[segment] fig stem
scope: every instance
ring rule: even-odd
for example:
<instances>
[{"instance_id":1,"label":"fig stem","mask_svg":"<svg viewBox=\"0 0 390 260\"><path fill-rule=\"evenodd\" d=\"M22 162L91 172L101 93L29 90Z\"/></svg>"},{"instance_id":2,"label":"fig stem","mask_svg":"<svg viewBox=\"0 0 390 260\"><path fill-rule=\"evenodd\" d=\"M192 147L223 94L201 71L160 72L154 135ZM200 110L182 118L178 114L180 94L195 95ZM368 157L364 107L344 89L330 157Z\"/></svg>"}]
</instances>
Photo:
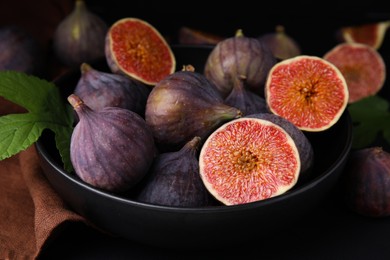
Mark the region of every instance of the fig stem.
<instances>
[{"instance_id":1,"label":"fig stem","mask_svg":"<svg viewBox=\"0 0 390 260\"><path fill-rule=\"evenodd\" d=\"M244 35L242 29L238 29L236 32L235 37L244 37Z\"/></svg>"},{"instance_id":2,"label":"fig stem","mask_svg":"<svg viewBox=\"0 0 390 260\"><path fill-rule=\"evenodd\" d=\"M190 147L194 149L195 150L197 149L200 143L201 139L201 137L197 136L196 136L191 140L184 146L189 147Z\"/></svg>"},{"instance_id":3,"label":"fig stem","mask_svg":"<svg viewBox=\"0 0 390 260\"><path fill-rule=\"evenodd\" d=\"M285 30L284 26L280 25L277 25L275 29L276 33L284 33L285 31Z\"/></svg>"},{"instance_id":4,"label":"fig stem","mask_svg":"<svg viewBox=\"0 0 390 260\"><path fill-rule=\"evenodd\" d=\"M92 68L89 64L85 63L82 63L80 67L81 73L84 74L92 69Z\"/></svg>"},{"instance_id":5,"label":"fig stem","mask_svg":"<svg viewBox=\"0 0 390 260\"><path fill-rule=\"evenodd\" d=\"M188 64L190 65L183 65L182 71L187 71L194 72L195 70L195 69L192 65Z\"/></svg>"},{"instance_id":6,"label":"fig stem","mask_svg":"<svg viewBox=\"0 0 390 260\"><path fill-rule=\"evenodd\" d=\"M74 109L76 109L82 105L84 104L83 100L81 100L81 98L74 94L72 94L67 98L69 103L71 104Z\"/></svg>"}]
</instances>

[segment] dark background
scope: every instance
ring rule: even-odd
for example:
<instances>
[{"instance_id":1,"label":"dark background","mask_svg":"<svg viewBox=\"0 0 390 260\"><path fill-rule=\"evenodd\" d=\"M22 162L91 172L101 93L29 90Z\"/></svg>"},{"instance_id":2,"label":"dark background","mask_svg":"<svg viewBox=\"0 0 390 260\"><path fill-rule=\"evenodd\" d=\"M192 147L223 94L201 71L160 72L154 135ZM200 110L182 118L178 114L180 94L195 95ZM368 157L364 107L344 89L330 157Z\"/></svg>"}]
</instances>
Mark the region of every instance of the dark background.
<instances>
[{"instance_id":1,"label":"dark background","mask_svg":"<svg viewBox=\"0 0 390 260\"><path fill-rule=\"evenodd\" d=\"M83 224L69 224L46 246L40 258L45 259L228 259L233 258L246 259L250 258L259 259L390 259L390 222L389 218L375 219L360 216L347 209L340 198L340 187L336 187L334 191L325 202L295 226L270 238L269 243L257 246L255 237L254 244L244 248L225 248L208 251L182 251L154 248L105 234ZM336 30L343 26L390 20L390 9L373 1L353 4L333 1L291 1L287 3L258 1L213 2L209 1L184 1L178 2L156 1L127 1L112 0L108 1L96 0L85 1L90 9L110 24L121 18L128 17L138 17L149 22L173 43L177 43L177 32L182 25L216 34L225 37L232 36L238 28L243 29L245 35L256 37L264 33L272 32L277 24L284 25L287 33L299 43L304 54L321 56L337 43ZM56 25L70 12L73 6L73 1L65 0L40 0L34 1L26 0L0 1L0 24L14 23L23 26L41 41L50 56L51 37ZM385 60L390 60L390 38L388 33L380 50ZM387 93L390 86L386 83L383 93Z\"/></svg>"}]
</instances>

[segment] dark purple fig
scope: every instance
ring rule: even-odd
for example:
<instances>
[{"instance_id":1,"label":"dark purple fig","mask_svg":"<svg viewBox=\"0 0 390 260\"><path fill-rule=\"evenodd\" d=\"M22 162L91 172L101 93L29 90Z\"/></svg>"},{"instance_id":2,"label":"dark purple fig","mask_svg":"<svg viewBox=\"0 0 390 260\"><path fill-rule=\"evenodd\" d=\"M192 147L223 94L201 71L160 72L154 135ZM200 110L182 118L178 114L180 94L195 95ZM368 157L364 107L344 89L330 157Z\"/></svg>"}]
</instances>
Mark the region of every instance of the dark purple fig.
<instances>
[{"instance_id":1,"label":"dark purple fig","mask_svg":"<svg viewBox=\"0 0 390 260\"><path fill-rule=\"evenodd\" d=\"M99 16L91 12L87 7L84 0L76 0L73 11L60 22L55 31L53 38L53 47L57 57L64 64L68 66L78 66L84 62L91 62L99 58L105 57L104 51L105 45L105 37L108 30L108 26L105 21L100 18Z\"/></svg>"},{"instance_id":2,"label":"dark purple fig","mask_svg":"<svg viewBox=\"0 0 390 260\"><path fill-rule=\"evenodd\" d=\"M81 66L81 76L75 89L74 93L82 99L84 103L94 110L99 110L107 106L126 108L144 117L146 102L148 96L151 90L145 85L126 76L99 71L93 68L88 63L83 63Z\"/></svg>"},{"instance_id":3,"label":"dark purple fig","mask_svg":"<svg viewBox=\"0 0 390 260\"><path fill-rule=\"evenodd\" d=\"M197 150L200 144L200 137L195 137L187 143L178 151L162 153L156 157L148 177L146 179L145 184L141 191L137 197L138 201L152 204L169 206L184 207L200 207L209 205L211 198L200 177L199 172L199 166L197 158Z\"/></svg>"},{"instance_id":4,"label":"dark purple fig","mask_svg":"<svg viewBox=\"0 0 390 260\"><path fill-rule=\"evenodd\" d=\"M272 122L278 125L284 129L291 137L294 141L298 150L299 155L301 163L300 181L308 179L306 178L310 175L314 162L314 151L312 146L309 140L302 131L289 121L286 119L275 114L269 113L259 113L257 114L250 115L246 117L253 118L257 118L267 120Z\"/></svg>"},{"instance_id":5,"label":"dark purple fig","mask_svg":"<svg viewBox=\"0 0 390 260\"><path fill-rule=\"evenodd\" d=\"M297 56L301 54L300 48L297 42L293 38L286 34L284 27L280 25L278 25L275 30L275 32L263 34L258 39L266 45L267 45L275 57L279 60L283 60Z\"/></svg>"},{"instance_id":6,"label":"dark purple fig","mask_svg":"<svg viewBox=\"0 0 390 260\"><path fill-rule=\"evenodd\" d=\"M203 139L224 122L241 116L239 109L226 105L215 86L202 74L195 72L192 66L188 65L182 71L178 71L168 76L156 84L149 95L146 106L145 117L147 123L152 130L157 144L162 148L169 150L176 150L181 147L195 136L199 136Z\"/></svg>"},{"instance_id":7,"label":"dark purple fig","mask_svg":"<svg viewBox=\"0 0 390 260\"><path fill-rule=\"evenodd\" d=\"M42 46L39 43L35 38L21 27L8 25L0 27L0 70L11 70L23 72L29 74L40 76L44 75L44 70L45 60Z\"/></svg>"},{"instance_id":8,"label":"dark purple fig","mask_svg":"<svg viewBox=\"0 0 390 260\"><path fill-rule=\"evenodd\" d=\"M345 168L345 172L343 182L345 189L345 199L347 205L350 209L359 214L370 217L383 217L390 216L390 153L384 150L380 147L370 147L353 151L350 155Z\"/></svg>"},{"instance_id":9,"label":"dark purple fig","mask_svg":"<svg viewBox=\"0 0 390 260\"><path fill-rule=\"evenodd\" d=\"M240 78L236 78L233 88L229 95L226 97L225 102L226 104L237 108L241 111L243 115L248 115L258 113L262 113L269 112L267 108L266 102L264 98L252 92L245 88L244 83L245 79Z\"/></svg>"},{"instance_id":10,"label":"dark purple fig","mask_svg":"<svg viewBox=\"0 0 390 260\"><path fill-rule=\"evenodd\" d=\"M258 39L244 36L241 30L238 30L235 36L231 37L219 42L210 53L205 65L204 73L207 78L215 84L222 95L225 99L227 97L233 88L234 83L237 78L245 79L245 87L259 95L264 96L264 86L268 73L276 62L276 60L269 48L260 42Z\"/></svg>"},{"instance_id":11,"label":"dark purple fig","mask_svg":"<svg viewBox=\"0 0 390 260\"><path fill-rule=\"evenodd\" d=\"M72 105L78 116L79 120L72 133L70 151L71 160L76 174L85 182L95 187L114 192L121 192L129 189L139 182L147 173L153 161L156 152L153 139L153 136L144 119L137 114L129 110L115 107L108 107L95 111L88 107L78 96L71 94L68 98L69 103Z\"/></svg>"}]
</instances>

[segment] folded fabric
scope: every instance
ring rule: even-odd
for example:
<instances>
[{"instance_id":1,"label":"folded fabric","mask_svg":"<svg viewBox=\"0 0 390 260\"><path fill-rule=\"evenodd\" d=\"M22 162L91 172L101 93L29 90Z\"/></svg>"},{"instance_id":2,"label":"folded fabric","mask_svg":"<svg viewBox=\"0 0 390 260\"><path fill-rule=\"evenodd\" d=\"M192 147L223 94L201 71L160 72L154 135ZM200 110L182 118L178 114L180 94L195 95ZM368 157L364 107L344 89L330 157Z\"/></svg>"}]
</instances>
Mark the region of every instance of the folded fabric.
<instances>
[{"instance_id":1,"label":"folded fabric","mask_svg":"<svg viewBox=\"0 0 390 260\"><path fill-rule=\"evenodd\" d=\"M52 188L43 173L39 163L39 159L34 144L27 149L11 157L0 162L0 259L34 259L38 257L40 252L49 241L55 238L60 231L63 224L71 222L79 222L88 223L85 219L70 210L64 202ZM0 97L0 116L10 113L19 113L24 111L22 108Z\"/></svg>"}]
</instances>

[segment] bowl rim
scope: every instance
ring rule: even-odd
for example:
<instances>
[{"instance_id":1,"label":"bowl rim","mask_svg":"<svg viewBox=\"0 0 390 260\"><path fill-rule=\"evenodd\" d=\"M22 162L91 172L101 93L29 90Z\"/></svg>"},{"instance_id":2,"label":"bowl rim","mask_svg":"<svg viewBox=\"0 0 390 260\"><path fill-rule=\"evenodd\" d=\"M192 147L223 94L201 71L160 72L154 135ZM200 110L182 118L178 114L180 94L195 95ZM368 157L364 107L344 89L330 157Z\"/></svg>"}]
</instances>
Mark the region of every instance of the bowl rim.
<instances>
[{"instance_id":1,"label":"bowl rim","mask_svg":"<svg viewBox=\"0 0 390 260\"><path fill-rule=\"evenodd\" d=\"M65 171L64 168L59 165L47 151L40 137L35 144L38 153L55 170L69 181L96 195L103 197L107 199L137 207L159 211L174 211L180 213L213 213L231 211L242 211L278 203L290 198L296 196L314 188L324 180L331 176L333 172L344 164L350 152L352 145L352 121L347 107L340 119L344 117L347 122L347 132L345 144L340 152L340 156L321 174L304 184L297 189L293 189L277 196L258 201L243 204L233 205L222 205L198 207L179 207L159 205L139 202L130 198L127 198L120 194L115 194L92 186L80 180L72 174Z\"/></svg>"}]
</instances>

